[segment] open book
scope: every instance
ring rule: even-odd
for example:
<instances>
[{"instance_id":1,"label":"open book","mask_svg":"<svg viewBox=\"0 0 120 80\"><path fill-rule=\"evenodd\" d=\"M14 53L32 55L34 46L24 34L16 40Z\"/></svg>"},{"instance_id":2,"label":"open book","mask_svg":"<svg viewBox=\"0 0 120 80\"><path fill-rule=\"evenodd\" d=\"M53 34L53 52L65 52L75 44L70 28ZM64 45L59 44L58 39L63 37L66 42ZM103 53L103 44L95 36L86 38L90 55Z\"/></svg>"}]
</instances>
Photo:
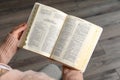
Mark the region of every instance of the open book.
<instances>
[{"instance_id":1,"label":"open book","mask_svg":"<svg viewBox=\"0 0 120 80\"><path fill-rule=\"evenodd\" d=\"M82 71L83 72L84 72L91 56L96 45L101 34L102 30L102 28L87 21L80 18L75 17L67 14L61 11L56 9L39 3L35 3L27 24L28 26L26 30L24 32L20 41L20 45L19 46L23 48L34 52L50 58L57 61L74 68Z\"/></svg>"}]
</instances>

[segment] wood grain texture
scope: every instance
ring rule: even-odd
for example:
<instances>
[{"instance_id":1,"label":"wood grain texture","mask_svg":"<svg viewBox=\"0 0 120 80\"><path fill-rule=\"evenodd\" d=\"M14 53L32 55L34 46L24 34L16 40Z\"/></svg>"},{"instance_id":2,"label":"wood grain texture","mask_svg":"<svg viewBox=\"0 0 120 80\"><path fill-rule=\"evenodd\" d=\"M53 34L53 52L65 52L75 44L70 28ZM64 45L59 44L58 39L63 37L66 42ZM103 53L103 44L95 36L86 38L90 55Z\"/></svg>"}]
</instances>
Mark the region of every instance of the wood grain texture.
<instances>
[{"instance_id":1,"label":"wood grain texture","mask_svg":"<svg viewBox=\"0 0 120 80\"><path fill-rule=\"evenodd\" d=\"M92 76L86 77L85 80L119 80L119 76L115 69L111 69L113 70L109 70L109 71L98 74L96 74Z\"/></svg>"},{"instance_id":2,"label":"wood grain texture","mask_svg":"<svg viewBox=\"0 0 120 80\"><path fill-rule=\"evenodd\" d=\"M35 2L39 2L56 8L65 12L71 15L77 16L83 18L87 20L103 27L103 33L96 47L92 57L89 63L86 71L84 74L85 80L120 80L120 4L120 0L0 0L0 41L2 41L11 30L14 27L21 23L26 22L29 16L33 6ZM24 71L25 70L31 69L34 70L39 71L42 66L41 65L41 64L46 65L49 63L48 59L41 57L37 54L32 54L34 53L21 49L19 49L19 50L9 64L13 67Z\"/></svg>"}]
</instances>

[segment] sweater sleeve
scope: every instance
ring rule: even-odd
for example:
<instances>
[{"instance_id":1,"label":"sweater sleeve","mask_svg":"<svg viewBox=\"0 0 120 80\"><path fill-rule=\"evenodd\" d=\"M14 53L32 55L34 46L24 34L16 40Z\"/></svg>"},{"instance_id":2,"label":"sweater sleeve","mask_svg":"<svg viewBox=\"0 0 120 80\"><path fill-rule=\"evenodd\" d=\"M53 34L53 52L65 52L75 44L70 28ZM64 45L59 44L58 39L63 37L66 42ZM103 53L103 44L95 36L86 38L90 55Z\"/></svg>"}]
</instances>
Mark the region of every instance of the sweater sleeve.
<instances>
[{"instance_id":1,"label":"sweater sleeve","mask_svg":"<svg viewBox=\"0 0 120 80\"><path fill-rule=\"evenodd\" d=\"M56 80L52 78L45 74L46 73L40 72L35 72L31 70L23 72L22 72L18 70L12 69L14 70L11 70L6 73L0 77L0 80Z\"/></svg>"},{"instance_id":2,"label":"sweater sleeve","mask_svg":"<svg viewBox=\"0 0 120 80\"><path fill-rule=\"evenodd\" d=\"M2 44L0 46L0 63L4 63L7 64L11 59L13 57L17 50L18 39L13 36L12 34L8 34L7 38L6 38Z\"/></svg>"}]
</instances>

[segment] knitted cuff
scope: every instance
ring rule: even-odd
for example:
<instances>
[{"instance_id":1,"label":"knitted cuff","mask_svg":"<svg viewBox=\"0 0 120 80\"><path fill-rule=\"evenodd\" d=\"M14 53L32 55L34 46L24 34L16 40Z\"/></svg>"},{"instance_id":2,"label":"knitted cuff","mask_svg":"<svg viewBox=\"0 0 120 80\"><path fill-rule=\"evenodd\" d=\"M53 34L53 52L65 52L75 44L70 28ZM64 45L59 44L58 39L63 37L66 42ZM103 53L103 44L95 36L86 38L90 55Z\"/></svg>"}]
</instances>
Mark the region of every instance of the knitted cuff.
<instances>
[{"instance_id":1,"label":"knitted cuff","mask_svg":"<svg viewBox=\"0 0 120 80\"><path fill-rule=\"evenodd\" d=\"M15 38L12 34L8 34L8 35L4 42L0 47L0 58L1 56L0 63L2 61L4 63L8 63L9 61L14 55L17 49L18 39Z\"/></svg>"}]
</instances>

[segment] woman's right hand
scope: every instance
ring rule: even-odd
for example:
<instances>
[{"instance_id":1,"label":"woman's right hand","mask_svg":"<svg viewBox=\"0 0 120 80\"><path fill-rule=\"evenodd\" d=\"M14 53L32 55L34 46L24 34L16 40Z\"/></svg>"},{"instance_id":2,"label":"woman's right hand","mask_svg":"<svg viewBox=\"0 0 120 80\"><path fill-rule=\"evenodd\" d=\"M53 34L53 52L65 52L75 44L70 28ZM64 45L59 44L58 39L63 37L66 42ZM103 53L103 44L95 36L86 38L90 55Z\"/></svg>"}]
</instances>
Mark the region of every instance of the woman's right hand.
<instances>
[{"instance_id":1,"label":"woman's right hand","mask_svg":"<svg viewBox=\"0 0 120 80\"><path fill-rule=\"evenodd\" d=\"M75 70L70 68L64 67L63 76L63 80L83 80L83 73L82 75L81 71Z\"/></svg>"}]
</instances>

